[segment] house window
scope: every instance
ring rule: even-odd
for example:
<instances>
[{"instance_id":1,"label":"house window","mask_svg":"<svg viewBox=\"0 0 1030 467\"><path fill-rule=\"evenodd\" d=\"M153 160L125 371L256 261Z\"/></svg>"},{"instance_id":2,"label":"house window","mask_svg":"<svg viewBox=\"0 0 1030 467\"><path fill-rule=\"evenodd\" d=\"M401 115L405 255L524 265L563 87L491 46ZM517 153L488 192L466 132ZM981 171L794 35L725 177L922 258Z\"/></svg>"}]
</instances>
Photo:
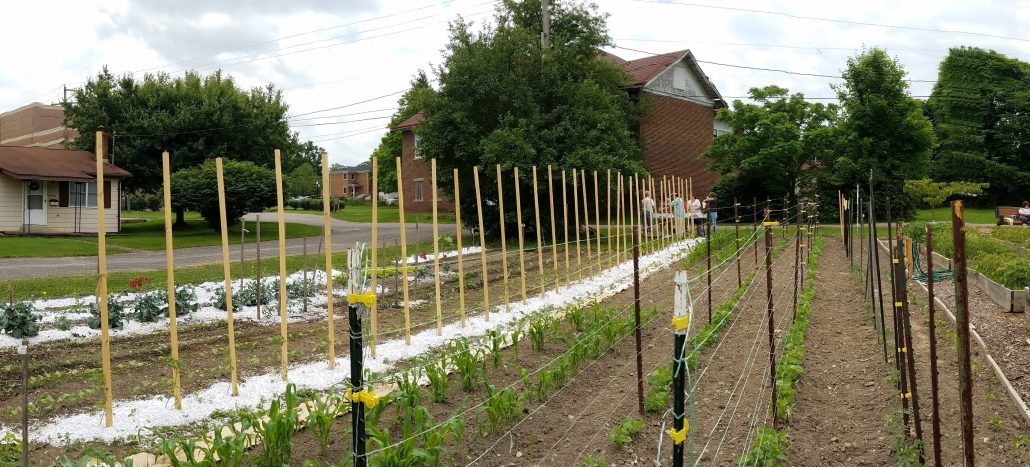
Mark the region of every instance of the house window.
<instances>
[{"instance_id":1,"label":"house window","mask_svg":"<svg viewBox=\"0 0 1030 467\"><path fill-rule=\"evenodd\" d=\"M727 135L732 133L732 131L723 129L715 128L713 130L713 136L717 137L723 135Z\"/></svg>"},{"instance_id":2,"label":"house window","mask_svg":"<svg viewBox=\"0 0 1030 467\"><path fill-rule=\"evenodd\" d=\"M414 180L414 202L420 202L424 201L424 192L423 188L424 180Z\"/></svg>"},{"instance_id":3,"label":"house window","mask_svg":"<svg viewBox=\"0 0 1030 467\"><path fill-rule=\"evenodd\" d=\"M97 208L97 187L96 182L71 182L69 187L70 195L69 207L76 207Z\"/></svg>"},{"instance_id":4,"label":"house window","mask_svg":"<svg viewBox=\"0 0 1030 467\"><path fill-rule=\"evenodd\" d=\"M413 146L414 144L414 157L421 157L421 150L422 146L421 139L420 135L418 133L414 133Z\"/></svg>"}]
</instances>

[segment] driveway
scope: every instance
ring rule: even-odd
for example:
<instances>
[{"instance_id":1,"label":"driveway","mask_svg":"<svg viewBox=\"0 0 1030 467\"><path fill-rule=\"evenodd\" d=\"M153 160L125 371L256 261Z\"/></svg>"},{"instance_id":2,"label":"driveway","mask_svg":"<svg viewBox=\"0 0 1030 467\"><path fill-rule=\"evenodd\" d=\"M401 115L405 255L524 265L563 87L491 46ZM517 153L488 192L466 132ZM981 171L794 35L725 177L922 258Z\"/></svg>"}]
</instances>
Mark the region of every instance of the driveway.
<instances>
[{"instance_id":1,"label":"driveway","mask_svg":"<svg viewBox=\"0 0 1030 467\"><path fill-rule=\"evenodd\" d=\"M97 256L80 256L76 257L33 258L14 258L0 259L0 281L34 278L55 278L95 274L97 270ZM107 256L108 272L136 272L165 269L165 251L141 251ZM333 251L341 251L354 246L356 242L368 243L371 239L371 224L350 222L332 219L332 237ZM181 268L222 263L221 246L208 246L176 249L174 259L176 268ZM286 239L286 255L291 256L302 255L306 243L308 255L322 252L322 237ZM431 249L432 225L405 225L409 244L416 243L426 245ZM377 232L380 246L393 246L400 236L400 223L378 224ZM286 222L320 226L324 224L320 215L286 213ZM260 243L262 259L278 256L278 240L273 238ZM262 222L277 222L276 213L262 213L243 216L249 225L259 214ZM255 259L258 247L254 242L245 245L243 254L247 262ZM240 259L240 245L230 245L230 256L235 263ZM454 234L454 224L440 224L441 233Z\"/></svg>"}]
</instances>

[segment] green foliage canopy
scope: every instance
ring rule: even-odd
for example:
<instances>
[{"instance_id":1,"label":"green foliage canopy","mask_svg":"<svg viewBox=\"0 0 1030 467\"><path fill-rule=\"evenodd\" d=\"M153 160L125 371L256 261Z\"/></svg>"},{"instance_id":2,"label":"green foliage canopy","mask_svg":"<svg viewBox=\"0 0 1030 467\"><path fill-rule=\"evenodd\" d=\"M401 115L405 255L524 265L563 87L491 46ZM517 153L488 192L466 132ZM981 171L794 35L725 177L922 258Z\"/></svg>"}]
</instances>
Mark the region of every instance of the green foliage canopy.
<instances>
[{"instance_id":1,"label":"green foliage canopy","mask_svg":"<svg viewBox=\"0 0 1030 467\"><path fill-rule=\"evenodd\" d=\"M904 189L905 193L912 197L929 205L931 209L931 216L934 208L942 204L951 196L960 195L974 196L980 194L989 187L989 183L961 182L935 182L927 178L922 179L910 180L905 181Z\"/></svg>"},{"instance_id":2,"label":"green foliage canopy","mask_svg":"<svg viewBox=\"0 0 1030 467\"><path fill-rule=\"evenodd\" d=\"M381 139L380 144L371 156L378 160L378 182L379 190L383 192L392 192L396 190L396 158L402 155L402 136L401 132L390 131ZM411 88L402 95L398 102L398 109L391 118L387 128L392 128L424 109L434 92L430 85L428 78L423 71L419 71L415 78L411 83Z\"/></svg>"},{"instance_id":3,"label":"green foliage canopy","mask_svg":"<svg viewBox=\"0 0 1030 467\"><path fill-rule=\"evenodd\" d=\"M311 196L318 195L321 185L321 176L310 164L303 164L295 169L284 177L285 190L288 196Z\"/></svg>"},{"instance_id":4,"label":"green foliage canopy","mask_svg":"<svg viewBox=\"0 0 1030 467\"><path fill-rule=\"evenodd\" d=\"M239 161L225 160L223 164L226 204L227 225L233 225L247 212L259 212L276 204L275 173L270 169L259 166L249 161ZM171 185L173 209L197 211L213 229L220 230L220 216L218 203L216 170L214 160L208 160L199 165L178 171L171 176Z\"/></svg>"}]
</instances>

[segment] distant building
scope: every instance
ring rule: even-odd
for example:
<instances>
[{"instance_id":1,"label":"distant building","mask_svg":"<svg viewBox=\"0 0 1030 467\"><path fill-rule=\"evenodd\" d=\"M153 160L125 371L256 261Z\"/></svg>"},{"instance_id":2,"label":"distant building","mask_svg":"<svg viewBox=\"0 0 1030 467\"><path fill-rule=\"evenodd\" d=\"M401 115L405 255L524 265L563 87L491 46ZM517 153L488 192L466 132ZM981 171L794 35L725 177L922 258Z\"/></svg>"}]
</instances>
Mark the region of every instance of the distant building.
<instances>
[{"instance_id":1,"label":"distant building","mask_svg":"<svg viewBox=\"0 0 1030 467\"><path fill-rule=\"evenodd\" d=\"M714 136L731 132L731 128L714 118L718 109L728 107L720 93L701 69L697 61L688 49L629 61L606 52L601 52L601 58L623 68L632 77L627 91L633 99L647 98L651 101L650 112L639 125L639 137L643 145L643 163L650 174L659 180L664 176L674 176L692 180L694 194L701 199L718 182L718 174L708 169L708 164L700 158L709 148ZM418 156L419 142L415 129L426 117L420 112L391 128L402 133L402 162L405 209L411 212L430 212L428 190L429 166ZM454 210L447 196L441 196L440 209Z\"/></svg>"},{"instance_id":2,"label":"distant building","mask_svg":"<svg viewBox=\"0 0 1030 467\"><path fill-rule=\"evenodd\" d=\"M49 105L38 103L33 103L0 114L0 145L29 147L64 148L79 135L75 129L69 129L64 126L64 111L61 105Z\"/></svg>"},{"instance_id":3,"label":"distant building","mask_svg":"<svg viewBox=\"0 0 1030 467\"><path fill-rule=\"evenodd\" d=\"M330 172L330 195L335 198L355 198L364 197L370 195L371 186L370 177L371 166L369 162L365 162L354 166L347 167Z\"/></svg>"}]
</instances>

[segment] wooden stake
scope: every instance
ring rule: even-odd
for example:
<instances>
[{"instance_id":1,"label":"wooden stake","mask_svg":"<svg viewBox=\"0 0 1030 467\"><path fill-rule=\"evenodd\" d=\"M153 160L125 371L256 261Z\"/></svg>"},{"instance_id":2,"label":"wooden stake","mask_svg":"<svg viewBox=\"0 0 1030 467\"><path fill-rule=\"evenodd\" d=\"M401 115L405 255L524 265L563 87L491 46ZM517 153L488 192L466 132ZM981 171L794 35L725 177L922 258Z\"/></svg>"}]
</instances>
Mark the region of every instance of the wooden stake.
<instances>
[{"instance_id":1,"label":"wooden stake","mask_svg":"<svg viewBox=\"0 0 1030 467\"><path fill-rule=\"evenodd\" d=\"M569 246L570 248L568 228L568 214L567 191L566 171L562 170L562 194L563 198L562 205L563 214L564 248L565 275L566 284L571 283Z\"/></svg>"},{"instance_id":2,"label":"wooden stake","mask_svg":"<svg viewBox=\"0 0 1030 467\"><path fill-rule=\"evenodd\" d=\"M636 224L639 228L639 232L637 237L638 243L642 243L640 239L644 237L641 234L645 232L646 227L643 222L642 205L642 191L640 187L640 181L639 174L633 174L634 186L634 201L636 216L635 215Z\"/></svg>"},{"instance_id":3,"label":"wooden stake","mask_svg":"<svg viewBox=\"0 0 1030 467\"><path fill-rule=\"evenodd\" d=\"M612 216L612 208L611 204L612 198L611 183L612 179L611 174L611 170L607 169L606 201L607 207L606 211L607 231L607 247L610 258L609 262L612 267L616 264L615 257L611 255L613 251L612 248L613 230L614 226Z\"/></svg>"},{"instance_id":4,"label":"wooden stake","mask_svg":"<svg viewBox=\"0 0 1030 467\"><path fill-rule=\"evenodd\" d=\"M527 296L525 274L525 257L524 234L524 225L522 221L520 186L521 184L518 167L514 167L514 179L516 199L517 230L518 234L519 248L520 281L522 302L526 304Z\"/></svg>"},{"instance_id":5,"label":"wooden stake","mask_svg":"<svg viewBox=\"0 0 1030 467\"><path fill-rule=\"evenodd\" d=\"M99 189L97 193L97 229L98 251L98 275L97 296L101 325L102 368L104 385L104 401L105 427L111 427L113 423L112 401L112 380L108 308L107 272L106 249L105 198L104 189ZM104 135L103 131L96 131L96 170L97 186L101 188L104 186Z\"/></svg>"},{"instance_id":6,"label":"wooden stake","mask_svg":"<svg viewBox=\"0 0 1030 467\"><path fill-rule=\"evenodd\" d=\"M228 344L229 349L231 393L234 397L238 395L237 362L234 329L233 302L229 248L228 231L226 213L226 204L224 190L223 160L219 157L215 159L218 191L223 268L225 285L224 289L226 301Z\"/></svg>"},{"instance_id":7,"label":"wooden stake","mask_svg":"<svg viewBox=\"0 0 1030 467\"><path fill-rule=\"evenodd\" d=\"M408 277L407 250L403 190L402 163L400 157L396 157L395 160L397 176L397 182L400 232L401 266L401 274L405 336L405 344L411 345L410 324L410 311Z\"/></svg>"},{"instance_id":8,"label":"wooden stake","mask_svg":"<svg viewBox=\"0 0 1030 467\"><path fill-rule=\"evenodd\" d=\"M329 370L335 369L335 340L334 297L332 253L332 229L330 212L331 208L330 201L330 173L329 158L327 153L323 153L321 158L322 172L322 192L323 210L323 237L324 241L327 302L327 332L328 344L327 357ZM398 169L398 178L401 173ZM404 239L402 230L401 238ZM400 214L403 218L403 210Z\"/></svg>"},{"instance_id":9,"label":"wooden stake","mask_svg":"<svg viewBox=\"0 0 1030 467\"><path fill-rule=\"evenodd\" d=\"M431 161L431 179L432 201L433 234L434 266L435 300L437 327L437 332L438 336L442 336L442 315L441 292L440 279L439 256L438 202L436 159L434 157Z\"/></svg>"},{"instance_id":10,"label":"wooden stake","mask_svg":"<svg viewBox=\"0 0 1030 467\"><path fill-rule=\"evenodd\" d=\"M651 241L650 245L649 252L653 253L656 247L658 237L658 233L656 228L658 220L656 215L659 211L658 202L659 198L655 190L654 179L650 174L648 177L648 182L649 192L655 205L652 211L652 217L648 231L649 237Z\"/></svg>"},{"instance_id":11,"label":"wooden stake","mask_svg":"<svg viewBox=\"0 0 1030 467\"><path fill-rule=\"evenodd\" d=\"M481 252L481 272L483 284L483 307L485 319L488 323L490 313L489 290L489 286L487 260L487 250L485 242L485 235L484 224L478 166L474 166L474 181L476 197L476 202Z\"/></svg>"},{"instance_id":12,"label":"wooden stake","mask_svg":"<svg viewBox=\"0 0 1030 467\"><path fill-rule=\"evenodd\" d=\"M537 247L538 265L538 269L540 285L540 293L542 297L546 293L544 268L543 259L543 250L544 246L542 238L540 214L539 201L538 181L537 176L537 168L534 164L532 168L533 174L533 196L536 226Z\"/></svg>"},{"instance_id":13,"label":"wooden stake","mask_svg":"<svg viewBox=\"0 0 1030 467\"><path fill-rule=\"evenodd\" d=\"M580 239L579 208L579 197L577 184L578 176L578 170L572 170L572 187L574 203L574 209L576 252L576 262L578 275L578 279L582 280L583 276L582 269Z\"/></svg>"},{"instance_id":14,"label":"wooden stake","mask_svg":"<svg viewBox=\"0 0 1030 467\"><path fill-rule=\"evenodd\" d=\"M593 171L594 189L595 222L595 231L596 247L598 263L597 262L599 272L604 267L603 264L601 250L601 240L600 219L599 188L598 175L597 170Z\"/></svg>"},{"instance_id":15,"label":"wooden stake","mask_svg":"<svg viewBox=\"0 0 1030 467\"><path fill-rule=\"evenodd\" d=\"M170 170L169 153L165 150L162 155L164 213L164 220L167 280L167 293L169 298L168 309L172 367L173 393L176 410L182 410L181 399L180 365L177 332L174 265L174 249L172 229L170 177Z\"/></svg>"},{"instance_id":16,"label":"wooden stake","mask_svg":"<svg viewBox=\"0 0 1030 467\"><path fill-rule=\"evenodd\" d=\"M616 172L616 220L614 230L615 228L615 252L616 264L620 264L623 259L622 250L623 252L622 242L625 241L622 230L622 221L625 215L623 211L623 202L622 179L621 172Z\"/></svg>"},{"instance_id":17,"label":"wooden stake","mask_svg":"<svg viewBox=\"0 0 1030 467\"><path fill-rule=\"evenodd\" d=\"M590 270L593 270L593 264L591 263L593 256L591 253L591 240L589 228L589 206L587 196L587 180L585 170L580 169L580 183L582 195L583 207L583 222L585 233L586 255L587 265Z\"/></svg>"},{"instance_id":18,"label":"wooden stake","mask_svg":"<svg viewBox=\"0 0 1030 467\"><path fill-rule=\"evenodd\" d=\"M550 211L551 237L552 268L555 275L555 291L557 292L560 281L558 264L557 247L556 222L554 210L554 196L552 170L551 164L547 166L548 184L548 195Z\"/></svg>"},{"instance_id":19,"label":"wooden stake","mask_svg":"<svg viewBox=\"0 0 1030 467\"><path fill-rule=\"evenodd\" d=\"M499 215L500 231L502 254L503 282L503 295L505 308L505 312L510 312L510 300L509 275L506 244L504 207L503 202L503 192L501 167L497 163L496 169L498 192L498 199Z\"/></svg>"},{"instance_id":20,"label":"wooden stake","mask_svg":"<svg viewBox=\"0 0 1030 467\"><path fill-rule=\"evenodd\" d=\"M378 239L377 233L378 221L378 157L371 157L371 211L372 215L371 226L371 239L370 243L371 255L371 268L370 272L371 288L370 290L378 296ZM376 358L378 318L378 299L372 302L370 309L370 349L372 358Z\"/></svg>"},{"instance_id":21,"label":"wooden stake","mask_svg":"<svg viewBox=\"0 0 1030 467\"><path fill-rule=\"evenodd\" d=\"M288 296L286 289L287 274L286 269L286 232L283 182L281 162L281 154L279 149L274 149L274 161L276 176L279 259L279 299L281 346L281 377L286 382L288 374L288 345L287 318ZM328 194L328 189L323 191Z\"/></svg>"},{"instance_id":22,"label":"wooden stake","mask_svg":"<svg viewBox=\"0 0 1030 467\"><path fill-rule=\"evenodd\" d=\"M458 168L453 168L454 192L455 215L456 235L457 261L458 272L459 294L460 324L463 329L466 324L465 297L462 236L463 232L461 218L459 180Z\"/></svg>"}]
</instances>

